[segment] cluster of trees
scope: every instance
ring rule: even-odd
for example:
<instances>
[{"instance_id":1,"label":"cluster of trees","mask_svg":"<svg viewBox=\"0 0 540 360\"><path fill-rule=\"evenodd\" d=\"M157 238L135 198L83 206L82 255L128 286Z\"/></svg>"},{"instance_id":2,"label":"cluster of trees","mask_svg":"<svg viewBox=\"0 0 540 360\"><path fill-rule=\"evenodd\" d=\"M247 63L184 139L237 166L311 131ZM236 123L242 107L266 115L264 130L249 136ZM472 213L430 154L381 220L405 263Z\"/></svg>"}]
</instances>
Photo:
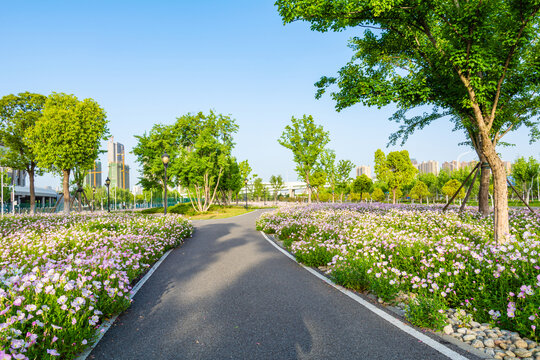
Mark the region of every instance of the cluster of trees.
<instances>
[{"instance_id":1,"label":"cluster of trees","mask_svg":"<svg viewBox=\"0 0 540 360\"><path fill-rule=\"evenodd\" d=\"M139 140L132 152L136 157L136 161L142 166L142 175L139 182L145 190L164 190L166 186L180 186L185 190L195 211L200 212L206 212L212 204L218 201L224 204L229 204L240 191L251 173L251 168L247 161L238 162L231 153L234 146L233 135L238 129L234 119L228 116L210 111L208 115L201 112L194 114L189 113L177 118L175 123L170 125L157 124L147 133L135 137ZM167 170L167 180L165 180L165 170L161 157L165 152L169 155L170 161Z\"/></svg>"},{"instance_id":2,"label":"cluster of trees","mask_svg":"<svg viewBox=\"0 0 540 360\"><path fill-rule=\"evenodd\" d=\"M70 175L73 171L78 190L82 188L82 180L86 171L92 168L98 155L101 141L107 139L108 133L106 114L103 108L93 99L80 100L75 96L62 93L53 93L48 96L27 92L5 96L0 99L0 142L6 147L0 158L0 165L27 172L29 177L30 203L30 213L35 214L35 200L34 177L47 171L63 175L64 212L70 213Z\"/></svg>"},{"instance_id":3,"label":"cluster of trees","mask_svg":"<svg viewBox=\"0 0 540 360\"><path fill-rule=\"evenodd\" d=\"M307 184L308 202L312 202L312 194L316 195L317 201L335 201L335 194L342 202L345 195L348 201L376 200L381 201L385 199L387 193L391 194L391 200L394 204L405 196L420 202L424 200L445 201L452 197L459 200L472 197L478 197L479 208L483 209L487 206L481 200L488 197L494 202L494 179L490 179L489 171L481 170L481 180L477 182L475 177L471 178L471 168L464 168L451 172L443 170L438 174L418 174L418 170L414 167L406 150L389 152L387 156L380 148L375 153L375 165L374 170L377 180L374 184L365 174L353 179L349 176L355 164L348 160L335 161L335 153L325 147L329 140L329 134L319 125L315 124L312 116L305 115L301 118L292 118L291 125L287 125L278 142L292 151L297 174ZM513 167L512 175L517 187L523 194L524 199L528 204L530 194L538 183L540 175L540 164L532 157L527 160L523 158L517 159ZM260 197L265 189L262 185L262 180L255 175L253 197ZM276 179L272 177L271 184L275 183ZM276 197L278 190L273 186ZM466 194L465 189L470 189Z\"/></svg>"},{"instance_id":4,"label":"cluster of trees","mask_svg":"<svg viewBox=\"0 0 540 360\"><path fill-rule=\"evenodd\" d=\"M509 240L508 195L506 172L497 151L497 146L505 134L522 126L530 127L533 141L540 135L538 117L540 98L540 63L539 59L540 17L540 3L536 0L507 1L503 0L485 1L396 1L376 0L364 2L321 0L277 0L276 4L284 22L307 21L315 31L340 31L346 28L364 29L364 35L351 38L349 46L355 53L350 61L334 76L321 78L318 84L318 98L330 87L334 88L331 95L338 111L358 103L380 107L394 103L398 110L391 119L402 124L400 130L390 137L391 143L401 139L405 141L415 130L423 128L434 121L445 118L454 123L456 129L463 132L478 155L480 162L488 164L493 175L494 209L494 238L501 243ZM488 167L482 166L480 177L481 187L481 212L487 215L486 204L489 178ZM418 116L407 117L409 109L430 106L434 111Z\"/></svg>"}]
</instances>

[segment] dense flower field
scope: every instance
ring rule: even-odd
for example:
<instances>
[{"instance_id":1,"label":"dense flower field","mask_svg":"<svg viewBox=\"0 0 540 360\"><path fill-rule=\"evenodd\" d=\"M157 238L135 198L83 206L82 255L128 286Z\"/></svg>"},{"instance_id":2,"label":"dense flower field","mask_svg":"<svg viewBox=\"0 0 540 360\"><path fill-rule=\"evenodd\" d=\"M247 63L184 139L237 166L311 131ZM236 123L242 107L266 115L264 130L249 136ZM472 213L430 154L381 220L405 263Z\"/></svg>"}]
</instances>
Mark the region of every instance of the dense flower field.
<instances>
[{"instance_id":1,"label":"dense flower field","mask_svg":"<svg viewBox=\"0 0 540 360\"><path fill-rule=\"evenodd\" d=\"M96 329L102 320L122 311L129 306L131 283L144 272L169 249L178 245L192 233L192 225L180 216L155 217L130 214L114 215L102 215L40 216L5 217L0 220L0 359L35 359L72 358L96 338Z\"/></svg>"},{"instance_id":2,"label":"dense flower field","mask_svg":"<svg viewBox=\"0 0 540 360\"><path fill-rule=\"evenodd\" d=\"M385 300L390 301L403 294L413 294L416 304L427 302L418 300L426 299L440 308L431 310L441 312L448 307L464 309L480 322L490 322L502 328L516 331L532 339L540 340L540 267L538 262L540 250L540 222L530 212L514 211L510 215L511 229L511 241L503 245L492 242L492 220L480 218L473 210L460 215L452 211L442 213L440 209L431 207L354 204L337 204L286 208L263 214L258 221L258 229L276 234L300 261L310 266L328 266L328 273L336 282L354 289L372 291Z\"/></svg>"}]
</instances>

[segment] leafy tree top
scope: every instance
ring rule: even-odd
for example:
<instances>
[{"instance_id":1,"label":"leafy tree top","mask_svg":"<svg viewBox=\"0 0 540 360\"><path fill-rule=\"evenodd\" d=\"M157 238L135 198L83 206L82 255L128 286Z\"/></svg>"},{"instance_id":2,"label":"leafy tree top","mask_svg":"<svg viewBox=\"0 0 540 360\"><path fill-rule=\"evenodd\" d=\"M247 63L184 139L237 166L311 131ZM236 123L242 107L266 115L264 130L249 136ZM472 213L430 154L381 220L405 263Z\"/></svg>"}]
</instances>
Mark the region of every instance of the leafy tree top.
<instances>
[{"instance_id":1,"label":"leafy tree top","mask_svg":"<svg viewBox=\"0 0 540 360\"><path fill-rule=\"evenodd\" d=\"M416 182L416 183L409 193L411 197L415 199L424 198L430 196L431 194L428 189L428 186L422 181L420 180Z\"/></svg>"},{"instance_id":2,"label":"leafy tree top","mask_svg":"<svg viewBox=\"0 0 540 360\"><path fill-rule=\"evenodd\" d=\"M373 186L373 181L365 174L361 174L363 175L358 176L353 182L352 188L355 193L359 193L361 194L365 192L370 192Z\"/></svg>"},{"instance_id":3,"label":"leafy tree top","mask_svg":"<svg viewBox=\"0 0 540 360\"><path fill-rule=\"evenodd\" d=\"M531 184L533 180L539 176L540 170L540 163L535 159L531 156L527 161L524 157L520 157L514 162L512 169L512 175L515 181L519 183L521 186L526 187L526 184Z\"/></svg>"},{"instance_id":4,"label":"leafy tree top","mask_svg":"<svg viewBox=\"0 0 540 360\"><path fill-rule=\"evenodd\" d=\"M0 99L0 140L7 149L7 151L2 158L2 165L17 169L34 170L36 163L36 156L28 144L26 139L30 131L38 120L42 117L42 111L47 97L43 95L26 92L15 95L6 95Z\"/></svg>"},{"instance_id":5,"label":"leafy tree top","mask_svg":"<svg viewBox=\"0 0 540 360\"><path fill-rule=\"evenodd\" d=\"M78 100L76 96L60 93L52 93L46 100L43 110L43 115L36 123L27 139L29 144L36 156L39 165L43 168L62 170L66 170L78 167L85 169L92 168L99 153L100 142L107 138L108 132L106 114L96 101L90 99Z\"/></svg>"},{"instance_id":6,"label":"leafy tree top","mask_svg":"<svg viewBox=\"0 0 540 360\"><path fill-rule=\"evenodd\" d=\"M216 183L227 166L234 145L233 134L238 130L238 126L230 116L215 113L211 110L208 116L201 112L195 114L187 114L178 118L175 124L175 131L178 136L181 148L180 161L175 164L172 171L176 174L180 184L188 187L197 184L207 183L207 185ZM240 174L243 169L239 168Z\"/></svg>"},{"instance_id":7,"label":"leafy tree top","mask_svg":"<svg viewBox=\"0 0 540 360\"><path fill-rule=\"evenodd\" d=\"M142 166L142 176L139 180L139 184L146 190L153 189L161 189L165 170L160 156L166 151L170 158L169 167L176 162L179 152L179 141L178 136L173 125L167 125L155 124L149 132L139 136L134 136L138 141L137 145L133 148L132 152L136 157L136 161ZM170 177L168 183L171 184Z\"/></svg>"},{"instance_id":8,"label":"leafy tree top","mask_svg":"<svg viewBox=\"0 0 540 360\"><path fill-rule=\"evenodd\" d=\"M375 164L374 168L378 180L386 182L391 189L398 189L402 186L411 182L417 172L417 170L412 164L407 150L390 152L387 157L382 150L378 149L375 154Z\"/></svg>"},{"instance_id":9,"label":"leafy tree top","mask_svg":"<svg viewBox=\"0 0 540 360\"><path fill-rule=\"evenodd\" d=\"M338 90L331 94L339 110L358 103L379 107L395 102L400 110L393 119L405 122L397 137L405 136L439 118L450 116L460 129L488 134L495 143L503 134L524 124L533 128L533 135L538 136L538 121L540 74L540 22L538 14L540 7L539 0L495 1L390 0L355 1L351 0L278 0L276 4L285 23L301 20L309 22L314 31L340 31L346 28L365 28L364 35L350 39L350 47L356 52L350 62L341 69L336 77L322 77L317 84L319 88L317 96L321 96L329 85L337 85ZM408 109L423 105L432 105L445 110L406 119L403 114Z\"/></svg>"},{"instance_id":10,"label":"leafy tree top","mask_svg":"<svg viewBox=\"0 0 540 360\"><path fill-rule=\"evenodd\" d=\"M292 124L286 126L282 135L278 140L279 144L291 150L293 153L294 160L297 165L296 170L300 177L304 180L311 173L324 149L325 145L329 142L329 133L324 131L322 126L316 125L311 115L305 116L299 119L292 117Z\"/></svg>"},{"instance_id":11,"label":"leafy tree top","mask_svg":"<svg viewBox=\"0 0 540 360\"><path fill-rule=\"evenodd\" d=\"M455 179L450 179L442 188L442 192L446 195L450 197L452 196L460 189L459 193L457 194L456 198L461 199L465 198L465 192L464 188L459 189L462 184L461 182Z\"/></svg>"}]
</instances>

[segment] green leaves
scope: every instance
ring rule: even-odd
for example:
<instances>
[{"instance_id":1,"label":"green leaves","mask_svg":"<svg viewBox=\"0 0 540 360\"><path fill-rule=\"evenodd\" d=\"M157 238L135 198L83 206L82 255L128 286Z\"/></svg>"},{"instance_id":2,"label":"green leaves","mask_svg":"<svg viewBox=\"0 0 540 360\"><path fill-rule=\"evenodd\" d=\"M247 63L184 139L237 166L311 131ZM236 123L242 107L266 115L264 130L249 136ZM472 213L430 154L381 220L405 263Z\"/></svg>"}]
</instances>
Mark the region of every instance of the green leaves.
<instances>
[{"instance_id":1,"label":"green leaves","mask_svg":"<svg viewBox=\"0 0 540 360\"><path fill-rule=\"evenodd\" d=\"M286 126L282 135L278 140L279 144L289 149L293 152L294 160L297 165L296 169L300 177L305 180L316 164L325 146L329 141L329 137L328 132L325 132L321 126L316 125L311 115L307 116L305 115L300 119L293 117L291 120L292 124ZM309 179L306 181L309 183Z\"/></svg>"},{"instance_id":2,"label":"green leaves","mask_svg":"<svg viewBox=\"0 0 540 360\"><path fill-rule=\"evenodd\" d=\"M47 97L43 95L26 92L15 95L7 95L0 99L0 140L8 150L2 158L2 165L15 169L31 171L36 167L36 156L28 144L27 138L38 120L42 117L42 111Z\"/></svg>"},{"instance_id":3,"label":"green leaves","mask_svg":"<svg viewBox=\"0 0 540 360\"><path fill-rule=\"evenodd\" d=\"M393 190L394 195L402 186L411 182L416 174L418 170L413 166L409 157L408 151L405 150L390 152L387 157L379 148L375 154L375 164L374 169L378 180L383 181L388 184L388 187Z\"/></svg>"},{"instance_id":4,"label":"green leaves","mask_svg":"<svg viewBox=\"0 0 540 360\"><path fill-rule=\"evenodd\" d=\"M285 24L299 20L309 22L314 31L340 31L349 27L367 29L362 36L352 38L348 45L354 52L350 61L338 71L336 76L324 76L315 84L317 88L316 97L320 98L330 87L338 111L357 104L379 107L394 103L402 110L428 105L442 107L443 113L417 117L408 121L402 116L393 119L404 124L400 131L391 138L391 143L400 138L406 140L408 135L451 111L457 124L478 132L484 125L492 137L523 124L531 128L532 139L538 138L538 110L540 79L540 4L537 0L517 1L467 1L339 0L278 0L276 4Z\"/></svg>"},{"instance_id":5,"label":"green leaves","mask_svg":"<svg viewBox=\"0 0 540 360\"><path fill-rule=\"evenodd\" d=\"M43 110L43 116L39 119L27 138L28 143L35 154L39 165L44 168L61 170L72 169L77 166L86 169L91 168L99 153L100 141L106 139L108 134L106 115L104 110L93 99L85 99L81 102L73 95L68 95L61 93L53 93L47 98Z\"/></svg>"},{"instance_id":6,"label":"green leaves","mask_svg":"<svg viewBox=\"0 0 540 360\"><path fill-rule=\"evenodd\" d=\"M173 125L167 125L155 124L147 135L147 133L140 136L135 136L138 140L137 145L133 148L132 152L136 157L136 161L142 166L142 176L138 181L146 190L163 188L164 174L165 170L161 158L162 154L166 151L170 158L169 168L174 168L180 151L180 141L177 132L177 128ZM173 184L171 177L169 175L168 180L169 185Z\"/></svg>"}]
</instances>

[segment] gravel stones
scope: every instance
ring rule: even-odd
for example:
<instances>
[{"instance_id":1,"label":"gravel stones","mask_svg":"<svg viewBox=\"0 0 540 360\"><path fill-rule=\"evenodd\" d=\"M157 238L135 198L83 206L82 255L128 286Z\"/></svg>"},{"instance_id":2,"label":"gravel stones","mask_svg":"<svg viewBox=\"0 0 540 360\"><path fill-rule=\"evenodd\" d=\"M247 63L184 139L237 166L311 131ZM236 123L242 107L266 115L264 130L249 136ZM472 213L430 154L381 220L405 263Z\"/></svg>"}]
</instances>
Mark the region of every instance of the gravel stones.
<instances>
[{"instance_id":1,"label":"gravel stones","mask_svg":"<svg viewBox=\"0 0 540 360\"><path fill-rule=\"evenodd\" d=\"M505 360L540 360L540 345L533 341L521 338L518 333L493 327L490 324L473 321L471 316L462 310L457 310L449 309L447 312L447 324L443 329L443 333L466 343L475 348L484 352L490 359Z\"/></svg>"},{"instance_id":2,"label":"gravel stones","mask_svg":"<svg viewBox=\"0 0 540 360\"><path fill-rule=\"evenodd\" d=\"M443 332L447 335L450 335L454 333L454 332L453 328L451 324L449 324L443 328Z\"/></svg>"}]
</instances>

